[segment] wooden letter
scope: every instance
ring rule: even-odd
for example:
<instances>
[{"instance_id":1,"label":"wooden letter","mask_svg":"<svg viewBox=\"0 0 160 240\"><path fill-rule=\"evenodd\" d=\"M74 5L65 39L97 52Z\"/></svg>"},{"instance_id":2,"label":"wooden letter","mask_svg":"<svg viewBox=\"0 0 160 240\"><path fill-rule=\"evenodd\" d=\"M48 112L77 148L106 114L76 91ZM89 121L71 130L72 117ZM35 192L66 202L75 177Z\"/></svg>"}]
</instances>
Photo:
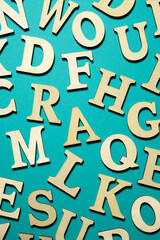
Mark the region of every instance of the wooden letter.
<instances>
[{"instance_id":1,"label":"wooden letter","mask_svg":"<svg viewBox=\"0 0 160 240\"><path fill-rule=\"evenodd\" d=\"M128 126L131 132L136 136L140 138L148 139L157 136L159 133L159 128L160 120L158 120L146 121L146 125L149 126L151 126L151 129L147 131L142 129L139 124L139 115L142 110L149 109L153 115L156 115L156 107L155 102L150 103L148 102L139 102L141 103L137 103L131 107L128 113L127 120Z\"/></svg>"},{"instance_id":2,"label":"wooden letter","mask_svg":"<svg viewBox=\"0 0 160 240\"><path fill-rule=\"evenodd\" d=\"M145 89L150 91L159 95L160 94L160 90L157 89L157 86L159 82L160 78L160 55L158 54L156 54L155 57L156 57L158 61L152 74L148 83L142 83L141 87L142 86Z\"/></svg>"},{"instance_id":3,"label":"wooden letter","mask_svg":"<svg viewBox=\"0 0 160 240\"><path fill-rule=\"evenodd\" d=\"M137 199L136 200L133 204L131 210L132 219L136 227L140 230L146 233L153 233L160 229L160 205L159 200L158 202L155 198L148 196L142 196ZM141 216L141 214L140 210L142 206L142 205L146 204L150 206L154 212L155 216L155 220L154 224L150 225L146 224L143 220Z\"/></svg>"},{"instance_id":4,"label":"wooden letter","mask_svg":"<svg viewBox=\"0 0 160 240\"><path fill-rule=\"evenodd\" d=\"M55 186L69 195L74 198L77 196L80 190L80 188L78 187L74 188L70 188L65 185L65 182L69 176L70 173L76 164L82 164L83 162L83 160L67 150L65 152L66 157L67 155L67 159L66 161L60 170L56 177L49 176L48 182L54 186Z\"/></svg>"},{"instance_id":5,"label":"wooden letter","mask_svg":"<svg viewBox=\"0 0 160 240\"><path fill-rule=\"evenodd\" d=\"M19 233L19 238L22 240L30 240L34 239L34 235L31 234ZM39 235L39 240L53 240L53 238L52 237L40 236Z\"/></svg>"},{"instance_id":6,"label":"wooden letter","mask_svg":"<svg viewBox=\"0 0 160 240\"><path fill-rule=\"evenodd\" d=\"M56 88L52 86L36 84L31 84L32 88L35 89L35 93L33 106L32 115L27 117L27 120L41 122L43 122L43 118L40 116L41 110L41 108L43 108L45 112L49 122L52 124L61 124L61 122L57 117L52 107L54 105L59 101L59 92ZM43 95L45 91L49 93L49 99L45 101L43 101Z\"/></svg>"},{"instance_id":7,"label":"wooden letter","mask_svg":"<svg viewBox=\"0 0 160 240\"><path fill-rule=\"evenodd\" d=\"M89 65L88 61L83 67L78 67L77 64L77 59L82 58L87 58L93 61L93 58L92 51L88 51L86 52L72 53L66 54L62 54L62 59L67 59L68 63L70 79L70 83L72 83L67 88L68 91L80 89L85 89L87 88L87 84L81 84L79 81L79 74L81 73L85 74L90 77L90 72Z\"/></svg>"},{"instance_id":8,"label":"wooden letter","mask_svg":"<svg viewBox=\"0 0 160 240\"><path fill-rule=\"evenodd\" d=\"M41 38L33 37L22 35L22 40L26 41L25 42L24 54L23 57L22 64L21 66L16 68L16 69L18 72L22 72L30 74L34 74L37 75L47 73L45 72L49 71L53 64L54 60L54 51L52 45L47 41ZM32 66L32 61L34 50L34 49L37 45L39 47L42 49L43 53L43 59L40 65L36 66Z\"/></svg>"},{"instance_id":9,"label":"wooden letter","mask_svg":"<svg viewBox=\"0 0 160 240\"><path fill-rule=\"evenodd\" d=\"M13 33L14 31L7 26L7 21L6 23L5 15L6 15L24 30L28 30L28 25L24 10L22 0L11 0L15 2L16 2L19 13L18 13L12 8L3 0L0 0L0 26L1 24L0 36Z\"/></svg>"},{"instance_id":10,"label":"wooden letter","mask_svg":"<svg viewBox=\"0 0 160 240\"><path fill-rule=\"evenodd\" d=\"M5 116L7 115L16 112L14 113L18 112L16 110L15 100L13 99L12 99L9 104L8 107L4 108L5 109L0 108L0 116ZM4 88L10 90L12 89L13 85L10 81L4 79L0 79L0 88Z\"/></svg>"},{"instance_id":11,"label":"wooden letter","mask_svg":"<svg viewBox=\"0 0 160 240\"><path fill-rule=\"evenodd\" d=\"M103 206L105 199L107 199L112 215L112 216L118 218L123 219L125 218L121 213L115 196L117 193L128 187L132 187L132 183L128 182L118 179L117 180L118 185L110 190L109 191L107 190L109 187L110 183L115 182L115 178L100 174L99 175L100 180L101 178L101 183L99 189L95 203L95 205L89 208L92 212L93 211L100 213L105 214L105 212L103 208Z\"/></svg>"},{"instance_id":12,"label":"wooden letter","mask_svg":"<svg viewBox=\"0 0 160 240\"><path fill-rule=\"evenodd\" d=\"M133 141L128 137L124 135L119 134L115 134L107 138L103 143L101 147L101 158L105 166L110 169L114 171L122 171L126 170L130 168L135 168L139 166L135 163L137 156L137 150L135 145ZM123 143L126 149L127 157L125 157L123 156L120 161L122 163L121 165L114 163L114 162L111 155L111 146L113 142L118 141L119 141Z\"/></svg>"},{"instance_id":13,"label":"wooden letter","mask_svg":"<svg viewBox=\"0 0 160 240\"><path fill-rule=\"evenodd\" d=\"M81 45L85 47L91 48L94 47L98 46L103 40L105 35L105 30L104 25L100 17L96 14L92 12L86 11L87 12L82 12L77 15L74 20L72 26L72 30L75 40ZM84 35L82 31L82 22L85 20L87 20L91 22L95 28L96 32L95 37L93 40L87 39Z\"/></svg>"},{"instance_id":14,"label":"wooden letter","mask_svg":"<svg viewBox=\"0 0 160 240\"><path fill-rule=\"evenodd\" d=\"M10 223L3 223L5 224L0 224L0 239L3 240L4 240L7 233L9 229L10 225Z\"/></svg>"},{"instance_id":15,"label":"wooden letter","mask_svg":"<svg viewBox=\"0 0 160 240\"><path fill-rule=\"evenodd\" d=\"M2 65L0 62L0 77L5 77L13 75L10 73L12 72L7 71ZM0 53L1 53L3 49L6 45L8 43L7 39L1 39L0 42Z\"/></svg>"},{"instance_id":16,"label":"wooden letter","mask_svg":"<svg viewBox=\"0 0 160 240\"><path fill-rule=\"evenodd\" d=\"M70 223L72 219L72 218L76 218L77 214L68 210L64 209L61 211L63 212L63 216L58 228L56 233L55 240L65 240L65 235Z\"/></svg>"},{"instance_id":17,"label":"wooden letter","mask_svg":"<svg viewBox=\"0 0 160 240\"><path fill-rule=\"evenodd\" d=\"M113 240L113 236L116 235L117 237L117 235L121 237L122 240L129 240L129 235L127 231L123 229L119 228L120 229L115 229L102 232L100 232L98 233L99 237L103 237L104 240Z\"/></svg>"},{"instance_id":18,"label":"wooden letter","mask_svg":"<svg viewBox=\"0 0 160 240\"><path fill-rule=\"evenodd\" d=\"M51 0L44 0L44 3L41 17L40 24L40 28L44 29L54 15L55 15L55 19L52 31L55 34L57 34L63 26L64 24L70 16L74 10L78 8L80 6L76 3L71 1L68 2L69 6L69 7L63 17L61 19L63 9L64 1L65 0L57 0L57 1L50 12L49 11L50 6L51 2Z\"/></svg>"},{"instance_id":19,"label":"wooden letter","mask_svg":"<svg viewBox=\"0 0 160 240\"><path fill-rule=\"evenodd\" d=\"M65 240L65 235L70 223L72 219L72 218L76 218L77 214L68 210L64 209L62 210L63 212L63 216L58 228L58 229L56 233L55 240ZM88 229L91 225L94 225L94 221L91 220L84 217L81 217L81 220L83 223L82 227L77 238L75 239L78 240L82 240L84 239Z\"/></svg>"},{"instance_id":20,"label":"wooden letter","mask_svg":"<svg viewBox=\"0 0 160 240\"><path fill-rule=\"evenodd\" d=\"M52 237L40 236L39 235L39 240L53 240L53 238Z\"/></svg>"},{"instance_id":21,"label":"wooden letter","mask_svg":"<svg viewBox=\"0 0 160 240\"><path fill-rule=\"evenodd\" d=\"M39 160L38 158L37 163L38 165L43 164L45 164L50 162L50 159L45 156L42 139L41 134L41 133L44 128L43 126L41 126L37 127L31 128L29 144L29 146L28 148L22 136L20 131L7 132L6 135L11 138L11 140L13 152L15 164L11 167L14 169L20 168L27 167L27 163L23 163L21 153L20 149L20 145L23 150L31 166L34 166L35 164L36 152L36 145L39 151Z\"/></svg>"},{"instance_id":22,"label":"wooden letter","mask_svg":"<svg viewBox=\"0 0 160 240\"><path fill-rule=\"evenodd\" d=\"M17 189L19 193L21 193L23 188L23 182L21 182L13 180L7 179L0 177L0 207L2 206L3 200L7 201L12 205L10 206L14 206L14 204L16 196L16 192L14 192L11 194L5 194L5 189L7 185L12 186L13 186ZM4 211L0 209L0 216L13 219L18 220L20 212L20 208L17 208L14 212L10 212Z\"/></svg>"},{"instance_id":23,"label":"wooden letter","mask_svg":"<svg viewBox=\"0 0 160 240\"><path fill-rule=\"evenodd\" d=\"M156 165L158 158L159 156L160 158L160 150L153 149L145 147L144 150L144 151L148 153L148 157L145 169L144 174L142 179L137 182L140 184L145 185L151 187L157 188L160 189L160 183L157 183L153 181L154 173L155 172L160 172L160 166Z\"/></svg>"},{"instance_id":24,"label":"wooden letter","mask_svg":"<svg viewBox=\"0 0 160 240\"><path fill-rule=\"evenodd\" d=\"M101 0L97 3L98 2L93 2L92 6L98 9L104 13L112 17L118 18L123 17L129 13L133 8L135 4L135 0L124 0L121 5L115 8L111 8L110 5L110 3L114 0Z\"/></svg>"},{"instance_id":25,"label":"wooden letter","mask_svg":"<svg viewBox=\"0 0 160 240\"><path fill-rule=\"evenodd\" d=\"M157 30L154 34L155 38L156 37L160 36L160 4L159 6L160 0L147 0L146 2L147 6L151 6L155 20L157 28Z\"/></svg>"},{"instance_id":26,"label":"wooden letter","mask_svg":"<svg viewBox=\"0 0 160 240\"><path fill-rule=\"evenodd\" d=\"M94 221L91 220L87 218L83 217L81 217L81 220L83 224L78 236L76 240L83 240L84 239L88 229L90 226L94 225Z\"/></svg>"},{"instance_id":27,"label":"wooden letter","mask_svg":"<svg viewBox=\"0 0 160 240\"><path fill-rule=\"evenodd\" d=\"M34 239L34 235L31 234L19 233L19 238L22 240L30 240Z\"/></svg>"},{"instance_id":28,"label":"wooden letter","mask_svg":"<svg viewBox=\"0 0 160 240\"><path fill-rule=\"evenodd\" d=\"M100 71L103 75L100 83L98 88L94 99L90 99L89 102L91 104L95 105L99 107L104 108L103 99L106 94L112 96L116 98L114 105L109 107L108 110L109 110L118 114L123 115L124 115L124 112L122 110L123 105L127 94L129 89L132 84L135 84L135 80L133 80L123 76L120 76L120 80L122 81L120 88L121 89L117 89L110 86L109 85L111 78L115 78L116 76L116 74L107 70L101 68Z\"/></svg>"},{"instance_id":29,"label":"wooden letter","mask_svg":"<svg viewBox=\"0 0 160 240\"><path fill-rule=\"evenodd\" d=\"M81 143L82 142L77 140L77 136L79 132L87 132L89 134L89 138L86 141L87 143L100 141L101 139L96 135L95 134L86 120L78 107L76 107L72 109L72 113L71 118L69 130L67 142L63 145L66 147L68 147L74 145L80 145ZM79 126L80 121L82 122L83 126Z\"/></svg>"},{"instance_id":30,"label":"wooden letter","mask_svg":"<svg viewBox=\"0 0 160 240\"><path fill-rule=\"evenodd\" d=\"M52 193L51 191L42 190L38 190L31 193L28 199L28 203L31 208L39 212L47 213L48 217L46 220L40 220L36 218L31 214L29 214L29 218L31 227L35 227L34 226L42 228L51 226L56 220L57 215L56 214L56 210L51 206L47 204L41 203L38 202L37 199L39 196L43 196L47 198L50 202L53 202Z\"/></svg>"},{"instance_id":31,"label":"wooden letter","mask_svg":"<svg viewBox=\"0 0 160 240\"><path fill-rule=\"evenodd\" d=\"M132 52L129 47L127 38L126 33L127 29L128 31L128 26L119 27L114 29L114 30L118 35L119 40L122 53L125 58L130 61L139 61L145 58L148 52L148 46L145 33L145 30L144 30L147 25L147 23L145 22L140 22L142 23L133 24L133 27L138 30L140 36L141 44L141 50L137 52Z\"/></svg>"}]
</instances>

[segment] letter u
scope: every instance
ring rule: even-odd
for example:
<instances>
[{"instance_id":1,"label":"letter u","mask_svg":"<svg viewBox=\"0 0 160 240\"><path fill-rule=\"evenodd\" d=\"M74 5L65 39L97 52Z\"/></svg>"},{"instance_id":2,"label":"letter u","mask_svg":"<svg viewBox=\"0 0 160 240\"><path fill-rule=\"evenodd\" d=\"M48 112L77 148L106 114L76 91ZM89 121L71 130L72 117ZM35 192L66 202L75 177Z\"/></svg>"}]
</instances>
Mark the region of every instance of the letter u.
<instances>
[{"instance_id":1,"label":"letter u","mask_svg":"<svg viewBox=\"0 0 160 240\"><path fill-rule=\"evenodd\" d=\"M119 27L114 29L114 30L118 35L119 40L122 53L125 58L130 61L139 61L146 57L146 56L148 52L148 46L145 33L145 28L147 25L147 23L145 22L140 22L142 23L133 24L133 27L138 30L141 42L141 47L140 51L136 52L133 52L130 50L127 38L126 33L128 29L128 26Z\"/></svg>"}]
</instances>

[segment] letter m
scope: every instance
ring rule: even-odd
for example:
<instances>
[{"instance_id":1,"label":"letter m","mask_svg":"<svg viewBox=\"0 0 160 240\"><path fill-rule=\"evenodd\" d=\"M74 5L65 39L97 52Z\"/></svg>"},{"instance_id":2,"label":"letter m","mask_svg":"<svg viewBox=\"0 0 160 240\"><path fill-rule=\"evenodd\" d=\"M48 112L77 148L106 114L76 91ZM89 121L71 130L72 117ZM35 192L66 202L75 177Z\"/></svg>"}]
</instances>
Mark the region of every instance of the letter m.
<instances>
[{"instance_id":1,"label":"letter m","mask_svg":"<svg viewBox=\"0 0 160 240\"><path fill-rule=\"evenodd\" d=\"M27 167L27 163L24 163L22 160L21 150L20 147L21 147L27 158L31 166L33 166L35 165L36 155L36 148L38 148L39 154L39 158L37 161L37 163L38 165L48 163L50 162L50 159L45 156L43 144L42 140L41 133L44 128L43 126L41 126L37 127L31 128L29 144L29 148L26 144L19 130L10 132L7 132L6 134L11 140L14 158L15 164L11 167L14 169L20 168Z\"/></svg>"}]
</instances>

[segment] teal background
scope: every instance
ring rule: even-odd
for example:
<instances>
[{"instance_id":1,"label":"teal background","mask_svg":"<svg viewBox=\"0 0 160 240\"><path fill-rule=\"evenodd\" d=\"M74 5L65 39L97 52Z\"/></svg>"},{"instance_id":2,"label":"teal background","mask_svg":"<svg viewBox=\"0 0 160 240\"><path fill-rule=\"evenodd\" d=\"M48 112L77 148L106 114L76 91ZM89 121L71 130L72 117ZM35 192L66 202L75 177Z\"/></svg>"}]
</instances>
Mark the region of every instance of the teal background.
<instances>
[{"instance_id":1,"label":"teal background","mask_svg":"<svg viewBox=\"0 0 160 240\"><path fill-rule=\"evenodd\" d=\"M160 38L154 38L153 33L157 30L151 8L146 6L145 0L136 1L135 7L129 15L121 19L113 19L92 7L93 1L89 0L74 1L79 4L79 9L73 13L57 36L52 34L53 20L49 23L45 30L40 30L39 25L43 4L43 0L25 1L24 6L29 26L29 30L25 32L7 17L8 27L15 29L15 34L2 37L8 39L8 44L2 52L0 61L7 70L12 72L12 77L6 78L15 85L11 92L0 89L0 108L6 107L11 98L16 100L17 113L0 119L0 176L6 178L24 182L22 196L18 192L13 210L8 202L3 202L2 209L12 211L19 207L21 208L21 213L18 221L0 218L0 223L10 222L10 228L5 240L18 239L19 232L33 234L37 240L40 235L55 237L56 232L63 215L62 210L64 208L77 214L77 218L73 219L66 234L66 240L76 239L82 225L80 220L81 216L94 220L96 224L88 230L85 240L99 240L98 232L116 228L122 228L128 231L131 240L137 239L148 240L157 240L160 236L159 232L152 234L144 234L136 228L131 217L131 206L138 197L148 195L160 200L159 190L136 184L142 178L147 158L144 147L159 149L159 136L149 140L138 139L130 133L127 123L127 114L129 110L135 103L144 101L149 102L156 102L157 116L155 117L147 110L140 115L140 122L146 130L145 121L159 119L160 111L160 105L159 96L145 90L141 88L141 84L148 81L157 61L154 55L159 52ZM79 107L81 111L96 134L101 138L101 142L89 144L85 143L88 137L87 133L79 134L78 139L82 142L81 146L74 146L67 149L84 160L83 166L77 165L68 178L66 185L70 187L78 186L82 189L75 200L46 181L51 176L56 176L66 159L64 144L67 139L72 109L74 107ZM27 144L30 134L30 129L43 124L45 129L42 133L42 137L46 156L51 160L51 164L25 168L13 171L11 167L14 161L10 138L6 137L6 132L20 130ZM123 134L131 138L136 145L138 154L137 159L138 168L119 173L111 171L104 166L100 156L100 148L104 140L112 134ZM24 43L21 39L21 35L25 35L42 38L50 42L54 49L55 55L55 61L51 70L43 76L34 76L16 72L16 67L20 66L23 59ZM100 67L116 73L116 80L111 81L110 85L119 88L120 84L119 76L122 75L136 80L136 86L131 86L123 107L126 116L121 116L108 111L108 107L113 105L115 99L106 95L104 99L105 109L101 109L92 105L88 104L88 100L94 97L101 79ZM105 28L105 38L101 45L93 49L84 48L77 43L72 34L72 23L76 15L84 11L91 11L96 13L103 21ZM107 201L104 205L105 215L89 211L89 207L94 205L100 183L99 174L105 175L131 182L133 186L117 194L117 199L121 212L126 217L124 221L112 217ZM60 101L54 108L56 115L62 122L62 126L50 125L43 111L41 115L44 119L44 123L32 122L27 121L27 116L31 115L33 105L34 91L31 87L32 83L55 86L60 92ZM67 87L70 83L67 61L62 61L61 54L84 51L88 50L93 52L93 63L89 61L91 75L90 79L85 75L80 75L80 82L88 84L88 89L71 92L67 92ZM48 216L31 209L28 204L28 195L38 189L52 190L53 203L49 203L46 198L40 198L41 202L50 204L56 209L57 217L55 224L47 228L31 228L29 222L29 212L41 220ZM138 31L133 30L132 24L147 21L146 35L149 49L147 57L143 60L136 63L129 62L122 55L117 35L114 32L114 28L128 25L129 29L127 34L130 47L132 51L138 51L141 47ZM115 142L112 147L112 154L114 161L118 163L125 150L123 145ZM154 212L147 206L142 206L142 217L149 225L154 223ZM84 33L90 38L94 38L94 29L90 22L84 22L83 27ZM39 48L35 50L33 65L38 65L43 56ZM123 0L113 1L112 7L117 7ZM78 66L83 66L87 60L78 60ZM154 181L160 182L158 173L154 173ZM16 3L5 1L16 10ZM7 187L6 192L11 193L16 189ZM68 6L67 1L64 2L64 12ZM23 153L23 161L27 162ZM118 237L114 237L115 240L121 239Z\"/></svg>"}]
</instances>

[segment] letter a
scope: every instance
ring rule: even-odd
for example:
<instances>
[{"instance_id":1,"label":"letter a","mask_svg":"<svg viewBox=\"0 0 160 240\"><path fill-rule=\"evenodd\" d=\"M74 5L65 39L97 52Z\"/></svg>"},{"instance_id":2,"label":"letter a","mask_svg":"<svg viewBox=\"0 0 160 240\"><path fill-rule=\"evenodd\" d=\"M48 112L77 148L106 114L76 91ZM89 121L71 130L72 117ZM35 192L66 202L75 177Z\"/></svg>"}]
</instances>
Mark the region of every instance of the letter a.
<instances>
[{"instance_id":1,"label":"letter a","mask_svg":"<svg viewBox=\"0 0 160 240\"><path fill-rule=\"evenodd\" d=\"M67 142L63 145L66 147L68 147L74 145L80 145L81 143L82 142L77 140L77 136L79 132L87 132L89 134L89 138L86 140L87 142L88 143L100 141L100 138L96 135L95 134L85 118L78 107L74 107L76 108L73 108L72 113L70 124L68 136ZM79 126L80 121L82 122L83 126Z\"/></svg>"}]
</instances>

